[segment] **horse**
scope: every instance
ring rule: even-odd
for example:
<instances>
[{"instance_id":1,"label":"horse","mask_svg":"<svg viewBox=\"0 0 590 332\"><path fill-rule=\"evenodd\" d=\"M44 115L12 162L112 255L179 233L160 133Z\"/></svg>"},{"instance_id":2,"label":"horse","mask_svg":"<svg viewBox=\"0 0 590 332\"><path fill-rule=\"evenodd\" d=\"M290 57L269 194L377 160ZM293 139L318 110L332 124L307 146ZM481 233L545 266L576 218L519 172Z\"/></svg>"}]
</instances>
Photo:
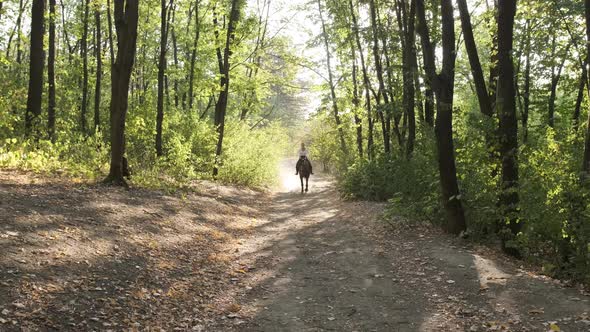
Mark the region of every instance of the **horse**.
<instances>
[{"instance_id":1,"label":"horse","mask_svg":"<svg viewBox=\"0 0 590 332\"><path fill-rule=\"evenodd\" d=\"M300 178L301 184L301 193L308 192L308 182L311 172L311 165L310 161L306 158L303 158L301 162L298 170ZM305 177L305 188L304 185L303 180Z\"/></svg>"}]
</instances>

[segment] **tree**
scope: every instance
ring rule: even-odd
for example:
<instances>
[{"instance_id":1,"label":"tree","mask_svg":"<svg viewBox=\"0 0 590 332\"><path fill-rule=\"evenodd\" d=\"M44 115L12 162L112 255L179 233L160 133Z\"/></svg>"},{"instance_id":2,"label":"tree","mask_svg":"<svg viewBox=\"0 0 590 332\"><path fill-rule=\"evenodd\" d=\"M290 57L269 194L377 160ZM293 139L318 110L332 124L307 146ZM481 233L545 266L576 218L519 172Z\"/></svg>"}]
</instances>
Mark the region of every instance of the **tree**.
<instances>
[{"instance_id":1,"label":"tree","mask_svg":"<svg viewBox=\"0 0 590 332\"><path fill-rule=\"evenodd\" d=\"M577 99L576 97L576 102L573 115L573 126L575 131L577 131L579 124L579 120L581 112L582 102L583 104L584 98L585 90L588 78L588 74L587 69L588 62L586 59L582 64L581 69L582 71L581 76L579 81Z\"/></svg>"},{"instance_id":2,"label":"tree","mask_svg":"<svg viewBox=\"0 0 590 332\"><path fill-rule=\"evenodd\" d=\"M465 46L468 56L477 96L481 113L489 117L493 117L493 111L492 104L490 101L483 72L478 53L477 47L473 33L470 15L466 0L457 0L460 13L462 30L464 36Z\"/></svg>"},{"instance_id":3,"label":"tree","mask_svg":"<svg viewBox=\"0 0 590 332\"><path fill-rule=\"evenodd\" d=\"M371 103L370 88L370 82L368 72L366 67L365 60L364 52L362 47L356 11L352 0L349 0L350 10L352 20L353 24L354 35L359 54L361 67L363 78L363 86L365 94L365 104L367 111L368 132L367 133L367 148L368 158L372 159L374 155L373 130L373 123Z\"/></svg>"},{"instance_id":4,"label":"tree","mask_svg":"<svg viewBox=\"0 0 590 332\"><path fill-rule=\"evenodd\" d=\"M355 45L351 38L350 45L351 43L352 67L353 94L352 101L354 108L353 113L356 130L357 150L360 158L363 158L363 143L362 124L362 120L359 114L360 102L358 80L358 66L357 61Z\"/></svg>"},{"instance_id":5,"label":"tree","mask_svg":"<svg viewBox=\"0 0 590 332\"><path fill-rule=\"evenodd\" d=\"M197 52L199 40L200 40L201 22L199 11L199 7L201 6L200 0L197 0L195 4L195 34L191 51L189 78L188 82L189 86L188 99L189 97L189 109L192 110L194 101L194 82Z\"/></svg>"},{"instance_id":6,"label":"tree","mask_svg":"<svg viewBox=\"0 0 590 332\"><path fill-rule=\"evenodd\" d=\"M435 55L430 39L425 13L424 0L416 0L416 10L419 22L419 29L424 57L424 63L427 79L437 98L437 114L435 127L438 155L438 164L442 193L442 198L447 216L446 231L454 234L458 234L467 228L457 178L455 162L452 123L453 99L455 60L455 36L454 29L453 8L451 0L441 0L442 42L443 53L442 64L442 70L436 75Z\"/></svg>"},{"instance_id":7,"label":"tree","mask_svg":"<svg viewBox=\"0 0 590 332\"><path fill-rule=\"evenodd\" d=\"M406 148L406 155L408 159L412 156L416 134L415 105L415 75L416 70L414 64L416 60L415 41L415 0L410 0L410 5L409 14L406 13L406 0L398 1L398 8L401 8L401 12L398 16L398 19L401 19L402 32L403 58L403 101L404 107L408 120L408 138Z\"/></svg>"},{"instance_id":8,"label":"tree","mask_svg":"<svg viewBox=\"0 0 590 332\"><path fill-rule=\"evenodd\" d=\"M167 10L173 6L173 0L171 0L169 5L166 4L167 0L161 0L161 12L160 45L160 50L158 66L158 82L157 105L156 130L155 146L157 156L163 156L162 141L162 130L164 115L164 80L167 62L166 56L167 50L169 25L170 15Z\"/></svg>"},{"instance_id":9,"label":"tree","mask_svg":"<svg viewBox=\"0 0 590 332\"><path fill-rule=\"evenodd\" d=\"M319 14L322 30L322 38L324 43L326 55L326 64L328 72L328 81L330 92L333 114L339 135L340 145L341 150L345 156L347 153L347 149L345 140L344 131L342 127L342 123L340 117L336 95L336 89L332 70L331 65L331 55L327 31L325 21L322 13L323 9L322 10L321 0L317 0Z\"/></svg>"},{"instance_id":10,"label":"tree","mask_svg":"<svg viewBox=\"0 0 590 332\"><path fill-rule=\"evenodd\" d=\"M94 16L95 20L95 31L96 35L95 44L96 72L96 77L94 99L94 132L98 131L100 126L100 109L101 95L102 73L102 41L101 18L101 14L99 5L95 4Z\"/></svg>"},{"instance_id":11,"label":"tree","mask_svg":"<svg viewBox=\"0 0 590 332\"><path fill-rule=\"evenodd\" d=\"M550 95L548 102L549 108L548 123L550 127L554 127L555 123L555 104L557 93L557 86L560 80L562 71L572 43L568 43L565 49L562 60L558 64L554 63L552 64L551 69ZM557 54L557 43L555 33L552 38L552 54L551 58L556 60Z\"/></svg>"},{"instance_id":12,"label":"tree","mask_svg":"<svg viewBox=\"0 0 590 332\"><path fill-rule=\"evenodd\" d=\"M498 77L496 107L499 120L499 143L501 162L501 189L499 197L499 205L503 213L506 224L513 235L517 235L523 226L518 217L518 206L519 202L518 185L519 176L518 167L518 125L516 116L514 72L512 55L514 18L516 11L516 0L498 0ZM518 256L518 252L504 241L503 249L508 253Z\"/></svg>"},{"instance_id":13,"label":"tree","mask_svg":"<svg viewBox=\"0 0 590 332\"><path fill-rule=\"evenodd\" d=\"M375 5L374 0L369 0L370 14L370 18L372 31L373 49L374 63L378 81L379 87L376 99L376 103L378 108L378 112L381 122L384 147L384 152L389 155L391 151L390 131L387 125L389 122L389 114L387 119L385 118L384 113L390 114L388 108L391 107L390 101L385 89L383 74L383 69L380 56L378 37L378 25ZM381 105L381 97L384 101L384 105Z\"/></svg>"},{"instance_id":14,"label":"tree","mask_svg":"<svg viewBox=\"0 0 590 332\"><path fill-rule=\"evenodd\" d=\"M116 32L117 44L117 52L116 59L111 68L111 95L110 110L111 158L109 174L105 180L106 183L127 186L124 176L125 130L125 126L128 103L128 93L131 75L135 58L137 39L137 32L139 12L139 0L114 0L114 20Z\"/></svg>"},{"instance_id":15,"label":"tree","mask_svg":"<svg viewBox=\"0 0 590 332\"><path fill-rule=\"evenodd\" d=\"M587 177L590 173L590 111L588 117L586 135L584 153L583 159L582 170L583 174ZM586 32L586 59L590 59L590 0L585 0L585 10ZM586 88L587 86L589 97L590 95L590 84L586 83Z\"/></svg>"},{"instance_id":16,"label":"tree","mask_svg":"<svg viewBox=\"0 0 590 332\"><path fill-rule=\"evenodd\" d=\"M220 75L219 88L220 90L215 109L215 120L214 122L218 136L217 141L215 160L215 164L213 172L214 177L218 175L223 148L223 144L225 125L225 120L229 93L231 44L235 37L235 30L240 18L241 10L245 3L244 0L232 0L229 22L228 23L223 55L221 49L218 45L216 52L219 66ZM217 39L219 36L219 30L217 30L218 21L217 14L213 14L215 15L214 23L216 26L215 34Z\"/></svg>"},{"instance_id":17,"label":"tree","mask_svg":"<svg viewBox=\"0 0 590 332\"><path fill-rule=\"evenodd\" d=\"M523 137L523 141L527 143L528 137L528 124L530 104L530 98L531 76L531 23L528 19L526 24L525 41L525 57L524 90L524 102L522 116Z\"/></svg>"},{"instance_id":18,"label":"tree","mask_svg":"<svg viewBox=\"0 0 590 332\"><path fill-rule=\"evenodd\" d=\"M88 37L89 13L89 0L84 0L83 7L83 33L82 38L80 42L81 46L81 53L83 65L82 95L81 100L81 130L83 134L87 134L87 119L88 97L89 74L88 71L88 49L87 45Z\"/></svg>"},{"instance_id":19,"label":"tree","mask_svg":"<svg viewBox=\"0 0 590 332\"><path fill-rule=\"evenodd\" d=\"M25 120L25 135L30 135L33 128L37 131L37 123L38 118L41 114L43 81L44 61L45 55L43 47L44 28L45 0L33 0L31 19L31 34L30 51L29 74L29 79L27 105Z\"/></svg>"},{"instance_id":20,"label":"tree","mask_svg":"<svg viewBox=\"0 0 590 332\"><path fill-rule=\"evenodd\" d=\"M55 9L56 5L56 0L49 0L49 39L48 62L48 110L47 108L48 116L48 137L53 143L55 140L55 115L56 101L55 78L55 50L56 46L55 37L55 23L56 13Z\"/></svg>"}]
</instances>

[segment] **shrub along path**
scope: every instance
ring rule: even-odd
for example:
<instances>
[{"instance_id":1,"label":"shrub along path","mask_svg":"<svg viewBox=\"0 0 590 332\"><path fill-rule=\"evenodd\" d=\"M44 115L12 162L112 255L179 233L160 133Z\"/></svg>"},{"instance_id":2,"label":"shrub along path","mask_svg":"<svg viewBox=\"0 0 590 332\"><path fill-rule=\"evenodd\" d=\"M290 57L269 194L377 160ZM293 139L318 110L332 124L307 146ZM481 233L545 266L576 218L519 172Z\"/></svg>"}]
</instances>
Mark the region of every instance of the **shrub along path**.
<instances>
[{"instance_id":1,"label":"shrub along path","mask_svg":"<svg viewBox=\"0 0 590 332\"><path fill-rule=\"evenodd\" d=\"M122 190L11 171L0 171L0 331L41 330L159 330L174 331L469 331L507 330L514 331L587 331L590 327L590 298L578 290L520 268L518 264L498 254L443 235L431 228L376 222L384 205L364 202L345 202L339 199L328 176L314 176L310 194L301 195L290 162L282 170L283 187L271 195L243 189L199 183L193 193L171 195L142 189Z\"/></svg>"}]
</instances>

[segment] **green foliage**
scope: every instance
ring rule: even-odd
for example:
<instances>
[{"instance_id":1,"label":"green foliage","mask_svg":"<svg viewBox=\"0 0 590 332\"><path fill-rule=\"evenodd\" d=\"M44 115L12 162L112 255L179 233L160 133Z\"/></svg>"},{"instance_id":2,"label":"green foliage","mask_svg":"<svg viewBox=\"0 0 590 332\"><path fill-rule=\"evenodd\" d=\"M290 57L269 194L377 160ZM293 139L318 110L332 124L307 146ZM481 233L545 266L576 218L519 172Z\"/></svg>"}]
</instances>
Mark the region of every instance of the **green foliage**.
<instances>
[{"instance_id":1,"label":"green foliage","mask_svg":"<svg viewBox=\"0 0 590 332\"><path fill-rule=\"evenodd\" d=\"M36 172L64 174L73 177L80 177L90 179L95 179L102 176L108 161L108 151L106 150L102 141L102 137L99 132L95 137L85 139L79 136L73 136L54 143L44 140L37 142L31 140L21 141L15 138L7 139L0 143L0 167L15 168L30 170Z\"/></svg>"},{"instance_id":2,"label":"green foliage","mask_svg":"<svg viewBox=\"0 0 590 332\"><path fill-rule=\"evenodd\" d=\"M128 144L127 155L132 174L132 182L136 185L154 188L175 188L188 186L192 180L211 179L211 174L216 138L215 132L210 124L197 120L192 126L184 125L180 122L168 126L166 133L166 156L158 159L153 148L153 134L137 116L127 127L132 136ZM46 173L56 173L93 180L101 180L108 172L109 151L100 131L94 136L86 138L79 136L63 138L54 143L45 140L37 142L30 140L23 141L16 138L5 138L0 145L0 167L15 168ZM289 140L286 129L277 124L262 128L251 130L247 124L240 122L230 122L227 127L226 146L222 165L219 176L219 181L257 187L272 186L277 179L278 162L284 155Z\"/></svg>"},{"instance_id":3,"label":"green foliage","mask_svg":"<svg viewBox=\"0 0 590 332\"><path fill-rule=\"evenodd\" d=\"M233 123L227 128L228 132L226 139L224 155L220 169L219 179L226 182L240 184L250 186L269 186L274 184L278 179L278 171L277 164L284 155L289 140L284 128L278 125L274 125L258 130L251 130L248 126L243 123Z\"/></svg>"},{"instance_id":4,"label":"green foliage","mask_svg":"<svg viewBox=\"0 0 590 332\"><path fill-rule=\"evenodd\" d=\"M383 201L389 200L390 204L387 212L388 215L400 215L417 220L430 220L434 222L440 221L440 207L438 174L435 166L429 161L433 156L433 148L432 144L418 146L415 157L409 160L396 156L389 158L380 154L375 160L359 159L343 173L339 177L339 188L344 196L350 198Z\"/></svg>"}]
</instances>

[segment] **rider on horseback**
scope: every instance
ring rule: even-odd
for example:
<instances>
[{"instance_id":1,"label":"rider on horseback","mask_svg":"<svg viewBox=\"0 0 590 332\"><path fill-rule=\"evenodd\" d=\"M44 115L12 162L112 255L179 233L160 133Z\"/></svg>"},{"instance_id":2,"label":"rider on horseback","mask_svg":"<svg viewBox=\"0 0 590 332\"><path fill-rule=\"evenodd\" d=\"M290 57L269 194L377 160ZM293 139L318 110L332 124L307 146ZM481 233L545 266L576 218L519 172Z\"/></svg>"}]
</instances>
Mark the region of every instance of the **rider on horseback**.
<instances>
[{"instance_id":1,"label":"rider on horseback","mask_svg":"<svg viewBox=\"0 0 590 332\"><path fill-rule=\"evenodd\" d=\"M294 175L298 175L300 167L304 160L307 160L309 164L310 168L310 173L313 174L312 167L311 163L308 158L308 151L306 148L304 143L301 143L301 148L298 152L299 159L296 165L296 174Z\"/></svg>"}]
</instances>

